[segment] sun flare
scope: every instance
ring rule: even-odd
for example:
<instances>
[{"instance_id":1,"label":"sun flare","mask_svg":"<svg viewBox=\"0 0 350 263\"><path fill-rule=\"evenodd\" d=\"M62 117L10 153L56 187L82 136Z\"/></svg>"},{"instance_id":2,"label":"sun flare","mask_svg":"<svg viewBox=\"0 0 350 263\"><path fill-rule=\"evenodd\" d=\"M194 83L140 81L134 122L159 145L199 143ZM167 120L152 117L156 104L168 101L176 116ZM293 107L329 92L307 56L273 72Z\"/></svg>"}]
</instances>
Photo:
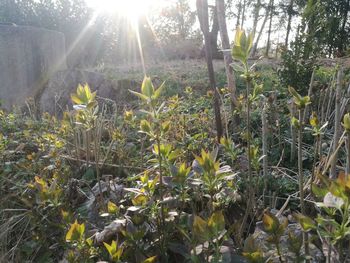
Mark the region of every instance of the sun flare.
<instances>
[{"instance_id":1,"label":"sun flare","mask_svg":"<svg viewBox=\"0 0 350 263\"><path fill-rule=\"evenodd\" d=\"M127 18L133 22L137 21L141 16L147 15L151 5L155 2L160 4L161 0L87 0L91 7L95 9L99 12L115 13L119 15Z\"/></svg>"}]
</instances>

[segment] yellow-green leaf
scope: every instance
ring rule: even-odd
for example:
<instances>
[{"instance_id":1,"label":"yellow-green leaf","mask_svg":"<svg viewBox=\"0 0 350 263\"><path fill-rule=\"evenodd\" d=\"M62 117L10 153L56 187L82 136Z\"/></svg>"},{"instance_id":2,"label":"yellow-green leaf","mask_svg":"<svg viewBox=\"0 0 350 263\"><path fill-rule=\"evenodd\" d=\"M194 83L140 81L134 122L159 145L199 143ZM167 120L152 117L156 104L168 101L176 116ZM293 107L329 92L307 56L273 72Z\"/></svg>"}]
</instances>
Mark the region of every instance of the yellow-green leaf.
<instances>
[{"instance_id":1,"label":"yellow-green leaf","mask_svg":"<svg viewBox=\"0 0 350 263\"><path fill-rule=\"evenodd\" d=\"M193 235L195 239L196 240L201 243L202 243L208 240L209 238L209 230L207 222L200 217L199 216L195 216L194 218L193 225Z\"/></svg>"},{"instance_id":2,"label":"yellow-green leaf","mask_svg":"<svg viewBox=\"0 0 350 263\"><path fill-rule=\"evenodd\" d=\"M76 220L71 226L67 233L66 234L66 241L68 242L81 240L83 237L85 230L85 225L83 224L79 224Z\"/></svg>"},{"instance_id":3,"label":"yellow-green leaf","mask_svg":"<svg viewBox=\"0 0 350 263\"><path fill-rule=\"evenodd\" d=\"M108 201L108 213L112 214L116 214L119 210L118 206L112 202L110 201Z\"/></svg>"},{"instance_id":4,"label":"yellow-green leaf","mask_svg":"<svg viewBox=\"0 0 350 263\"><path fill-rule=\"evenodd\" d=\"M138 195L132 199L132 202L134 206L144 206L148 201L148 200L147 196L143 194L140 194Z\"/></svg>"},{"instance_id":5,"label":"yellow-green leaf","mask_svg":"<svg viewBox=\"0 0 350 263\"><path fill-rule=\"evenodd\" d=\"M311 117L310 120L310 125L315 128L316 127L318 127L319 123L317 116L315 112L313 112Z\"/></svg>"},{"instance_id":6,"label":"yellow-green leaf","mask_svg":"<svg viewBox=\"0 0 350 263\"><path fill-rule=\"evenodd\" d=\"M222 211L217 211L212 214L208 221L208 226L212 234L216 235L218 234L225 229L225 220Z\"/></svg>"},{"instance_id":7,"label":"yellow-green leaf","mask_svg":"<svg viewBox=\"0 0 350 263\"><path fill-rule=\"evenodd\" d=\"M151 127L150 123L146 120L142 119L144 120L141 120L140 127L142 132L149 133L151 131Z\"/></svg>"},{"instance_id":8,"label":"yellow-green leaf","mask_svg":"<svg viewBox=\"0 0 350 263\"><path fill-rule=\"evenodd\" d=\"M234 41L234 45L239 46L240 46L241 42L242 36L244 33L245 32L238 27L236 30L236 32Z\"/></svg>"},{"instance_id":9,"label":"yellow-green leaf","mask_svg":"<svg viewBox=\"0 0 350 263\"><path fill-rule=\"evenodd\" d=\"M250 262L258 263L262 262L266 262L263 259L263 254L261 250L257 245L253 236L251 235L245 240L244 244L243 253L242 253L244 257L246 257L249 261Z\"/></svg>"},{"instance_id":10,"label":"yellow-green leaf","mask_svg":"<svg viewBox=\"0 0 350 263\"><path fill-rule=\"evenodd\" d=\"M238 60L242 62L242 63L246 65L253 42L253 35L251 34L248 35L248 39L247 37L244 30L242 30L239 28L237 28L235 36L234 44L231 52L233 58Z\"/></svg>"},{"instance_id":11,"label":"yellow-green leaf","mask_svg":"<svg viewBox=\"0 0 350 263\"><path fill-rule=\"evenodd\" d=\"M77 88L77 90L75 94L71 94L71 98L73 102L74 103L78 105L83 105L90 106L94 105L95 102L96 92L92 93L88 84L86 84L83 86L79 84Z\"/></svg>"},{"instance_id":12,"label":"yellow-green leaf","mask_svg":"<svg viewBox=\"0 0 350 263\"><path fill-rule=\"evenodd\" d=\"M131 110L129 111L125 111L124 114L124 120L129 121L131 121L133 117L133 111Z\"/></svg>"},{"instance_id":13,"label":"yellow-green leaf","mask_svg":"<svg viewBox=\"0 0 350 263\"><path fill-rule=\"evenodd\" d=\"M146 77L145 75L145 77L142 84L141 89L141 93L149 98L151 98L154 93L154 87L150 77Z\"/></svg>"},{"instance_id":14,"label":"yellow-green leaf","mask_svg":"<svg viewBox=\"0 0 350 263\"><path fill-rule=\"evenodd\" d=\"M350 113L348 113L344 115L343 122L342 124L344 128L347 132L350 132Z\"/></svg>"},{"instance_id":15,"label":"yellow-green leaf","mask_svg":"<svg viewBox=\"0 0 350 263\"><path fill-rule=\"evenodd\" d=\"M153 99L158 99L163 91L165 86L165 82L163 82L159 88L154 92Z\"/></svg>"},{"instance_id":16,"label":"yellow-green leaf","mask_svg":"<svg viewBox=\"0 0 350 263\"><path fill-rule=\"evenodd\" d=\"M140 93L130 90L128 91L130 92L138 97L142 100L145 101L149 100L150 99L146 96Z\"/></svg>"},{"instance_id":17,"label":"yellow-green leaf","mask_svg":"<svg viewBox=\"0 0 350 263\"><path fill-rule=\"evenodd\" d=\"M75 94L71 94L71 98L72 102L78 105L83 104L83 101Z\"/></svg>"},{"instance_id":18,"label":"yellow-green leaf","mask_svg":"<svg viewBox=\"0 0 350 263\"><path fill-rule=\"evenodd\" d=\"M278 230L280 224L279 221L276 216L273 215L269 213L264 213L262 221L263 223L264 231L268 233L273 233L277 231L275 230Z\"/></svg>"},{"instance_id":19,"label":"yellow-green leaf","mask_svg":"<svg viewBox=\"0 0 350 263\"><path fill-rule=\"evenodd\" d=\"M323 197L327 194L328 190L324 188L319 187L315 184L312 184L311 189L313 193L316 197L323 198L325 198Z\"/></svg>"},{"instance_id":20,"label":"yellow-green leaf","mask_svg":"<svg viewBox=\"0 0 350 263\"><path fill-rule=\"evenodd\" d=\"M92 238L88 238L87 240L86 238L86 243L89 244L87 245L91 247L93 244L93 239Z\"/></svg>"},{"instance_id":21,"label":"yellow-green leaf","mask_svg":"<svg viewBox=\"0 0 350 263\"><path fill-rule=\"evenodd\" d=\"M292 126L298 129L300 127L300 123L298 119L294 117L292 117L291 122Z\"/></svg>"},{"instance_id":22,"label":"yellow-green leaf","mask_svg":"<svg viewBox=\"0 0 350 263\"><path fill-rule=\"evenodd\" d=\"M300 101L301 97L296 91L293 87L289 86L288 89L291 94L295 99L295 100Z\"/></svg>"},{"instance_id":23,"label":"yellow-green leaf","mask_svg":"<svg viewBox=\"0 0 350 263\"><path fill-rule=\"evenodd\" d=\"M154 257L150 257L143 261L143 263L155 263L157 259L157 256L152 256Z\"/></svg>"},{"instance_id":24,"label":"yellow-green leaf","mask_svg":"<svg viewBox=\"0 0 350 263\"><path fill-rule=\"evenodd\" d=\"M316 228L316 225L314 221L310 218L302 214L298 213L294 214L294 216L297 220L301 226L304 231L307 232L311 230Z\"/></svg>"},{"instance_id":25,"label":"yellow-green leaf","mask_svg":"<svg viewBox=\"0 0 350 263\"><path fill-rule=\"evenodd\" d=\"M220 144L224 146L226 148L228 148L230 146L229 143L229 139L228 139L225 137L221 137L220 140Z\"/></svg>"},{"instance_id":26,"label":"yellow-green leaf","mask_svg":"<svg viewBox=\"0 0 350 263\"><path fill-rule=\"evenodd\" d=\"M167 122L163 122L162 125L162 131L165 133L169 131L171 122L169 121L165 121Z\"/></svg>"},{"instance_id":27,"label":"yellow-green leaf","mask_svg":"<svg viewBox=\"0 0 350 263\"><path fill-rule=\"evenodd\" d=\"M110 246L108 243L103 242L103 243L111 257L117 250L117 245L115 241L113 240Z\"/></svg>"},{"instance_id":28,"label":"yellow-green leaf","mask_svg":"<svg viewBox=\"0 0 350 263\"><path fill-rule=\"evenodd\" d=\"M254 38L254 34L252 32L248 34L247 47L246 51L247 53L248 56L253 45Z\"/></svg>"}]
</instances>

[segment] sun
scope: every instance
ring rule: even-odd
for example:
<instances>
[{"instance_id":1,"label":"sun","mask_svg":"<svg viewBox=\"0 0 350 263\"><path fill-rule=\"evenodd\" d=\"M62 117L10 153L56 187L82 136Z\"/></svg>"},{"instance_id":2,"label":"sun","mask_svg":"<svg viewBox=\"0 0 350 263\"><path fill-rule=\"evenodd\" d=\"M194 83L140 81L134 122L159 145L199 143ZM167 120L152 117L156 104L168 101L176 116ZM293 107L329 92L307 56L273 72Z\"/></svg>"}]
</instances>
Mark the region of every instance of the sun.
<instances>
[{"instance_id":1,"label":"sun","mask_svg":"<svg viewBox=\"0 0 350 263\"><path fill-rule=\"evenodd\" d=\"M118 21L122 21L121 25L131 29L132 34L130 36L132 37L127 37L126 41L130 41L132 47L135 43L135 47L137 46L139 50L133 50L139 53L144 74L146 75L145 59L143 55L142 41L140 33L140 27L149 27L156 38L156 35L150 23L149 16L153 10L160 10L165 7L168 6L171 0L85 0L89 7L95 10L93 18L91 19L92 23L99 17L106 15L114 17Z\"/></svg>"},{"instance_id":2,"label":"sun","mask_svg":"<svg viewBox=\"0 0 350 263\"><path fill-rule=\"evenodd\" d=\"M146 15L150 8L150 5L156 1L160 2L160 0L86 0L89 5L98 12L103 13L117 14L120 16L126 17L128 19L132 22L136 22L140 17Z\"/></svg>"}]
</instances>

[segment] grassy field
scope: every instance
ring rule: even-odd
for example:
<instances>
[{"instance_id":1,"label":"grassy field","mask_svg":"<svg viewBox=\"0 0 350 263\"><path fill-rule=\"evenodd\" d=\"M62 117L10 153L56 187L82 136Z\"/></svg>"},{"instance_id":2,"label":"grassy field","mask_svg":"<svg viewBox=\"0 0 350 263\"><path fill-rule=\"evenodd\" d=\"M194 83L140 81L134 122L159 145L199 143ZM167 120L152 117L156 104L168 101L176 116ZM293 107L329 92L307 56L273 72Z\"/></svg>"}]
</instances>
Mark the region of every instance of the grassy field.
<instances>
[{"instance_id":1,"label":"grassy field","mask_svg":"<svg viewBox=\"0 0 350 263\"><path fill-rule=\"evenodd\" d=\"M166 80L166 94L169 96L182 93L186 87L191 87L196 91L202 94L206 92L209 86L209 81L205 59L199 60L180 60L166 61L149 63L145 65L147 75L151 76L155 83L159 84ZM111 79L116 81L125 80L135 81L135 83L141 83L144 75L141 62L137 64L129 64L120 66L112 65L101 65L100 67L91 69L105 74ZM275 70L278 63L276 60L263 60L257 64L264 70L260 77L269 81L266 85L272 86L271 75L275 75ZM226 83L226 79L225 68L223 60L214 60L214 68L216 75L217 88L225 87ZM238 77L240 73L236 72L236 78L238 89L243 88L243 84L240 78Z\"/></svg>"}]
</instances>

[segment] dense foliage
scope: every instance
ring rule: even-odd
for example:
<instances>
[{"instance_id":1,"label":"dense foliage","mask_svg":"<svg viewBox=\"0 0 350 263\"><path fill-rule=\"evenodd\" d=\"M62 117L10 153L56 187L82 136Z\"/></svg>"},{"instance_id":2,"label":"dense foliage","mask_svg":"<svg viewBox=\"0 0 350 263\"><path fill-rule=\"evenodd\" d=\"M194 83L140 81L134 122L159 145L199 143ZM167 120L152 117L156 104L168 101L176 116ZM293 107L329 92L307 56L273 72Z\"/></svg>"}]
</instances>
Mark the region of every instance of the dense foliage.
<instances>
[{"instance_id":1,"label":"dense foliage","mask_svg":"<svg viewBox=\"0 0 350 263\"><path fill-rule=\"evenodd\" d=\"M157 77L171 79L157 86L148 75L137 90L123 90L135 98L121 105L98 95L98 91L86 84L80 85L70 97L71 104L59 119L44 112L40 117L28 102L26 110L0 111L0 262L165 262L348 262L350 257L349 245L350 239L350 90L345 60L332 60L337 65L325 66L316 59L322 54L332 58L346 53L348 30L347 15L350 1L290 1L284 8L288 17L301 15L301 23L294 41L285 43L281 55L281 64L272 66L261 60L249 60L257 47L255 35L237 28L231 51L233 62L226 71L233 69L236 78L233 89L224 87L226 79L212 69L208 71L212 90L205 92L208 80L193 69L182 75L172 72ZM5 22L15 18L23 24L42 25L40 19L47 19L49 27L77 34L89 23L90 11L82 1L18 1L0 2L0 19ZM194 29L195 16L187 2L180 0L174 10L181 9L180 15L171 8L166 9L166 25L159 25L165 43L170 45L202 39ZM238 6L237 25L244 25L246 8L254 7L257 27L260 9L265 9L265 23L270 20L266 53L268 57L273 18L277 11L276 2L257 1L255 6L243 0L229 6ZM197 4L202 8L201 27L207 44L217 37L216 12L213 6L209 16L207 0ZM145 48L156 45L147 26L140 34ZM135 35L127 37L129 27L120 29L120 39L135 40ZM121 44L117 57L122 61L130 46ZM211 48L206 48L207 68L212 67ZM197 87L186 87L176 82L183 79ZM83 54L91 49L80 45ZM114 55L109 46L101 49ZM103 28L110 22L100 21ZM101 38L107 37L95 28Z\"/></svg>"},{"instance_id":2,"label":"dense foliage","mask_svg":"<svg viewBox=\"0 0 350 263\"><path fill-rule=\"evenodd\" d=\"M288 93L277 85L273 91L259 75L255 66L248 66L247 61L253 38L238 30L231 55L240 62L234 67L242 73L242 81L247 85L240 98L241 107L237 111L242 121L240 127L230 127L229 95L224 88L220 93L225 126L225 137L216 143L215 130L212 126L213 112L210 106L212 95L200 96L188 87L182 96L162 97L166 92L166 82L155 88L150 78L145 77L140 91L130 91L138 100L137 107L124 109L105 105L87 85L79 87L71 97L74 107L59 120L47 114L38 118L15 112L11 113L1 112L1 168L0 185L2 194L1 211L1 260L8 262L54 262L63 259L69 262L96 262L103 259L112 262L242 262L288 261L300 262L309 258L318 263L324 259L343 261L349 255L345 248L349 238L348 170L350 165L349 155L341 150L343 144L349 145L350 117L346 113L342 119L343 135L336 145L340 165L347 162L346 173L340 172L336 179L328 179L328 170L336 158L330 148L333 129L329 123L332 113L321 106L328 103L338 105L333 96L325 97L301 96L291 87ZM315 78L320 82L313 88L318 89L328 85L327 68L316 72Z\"/></svg>"}]
</instances>

